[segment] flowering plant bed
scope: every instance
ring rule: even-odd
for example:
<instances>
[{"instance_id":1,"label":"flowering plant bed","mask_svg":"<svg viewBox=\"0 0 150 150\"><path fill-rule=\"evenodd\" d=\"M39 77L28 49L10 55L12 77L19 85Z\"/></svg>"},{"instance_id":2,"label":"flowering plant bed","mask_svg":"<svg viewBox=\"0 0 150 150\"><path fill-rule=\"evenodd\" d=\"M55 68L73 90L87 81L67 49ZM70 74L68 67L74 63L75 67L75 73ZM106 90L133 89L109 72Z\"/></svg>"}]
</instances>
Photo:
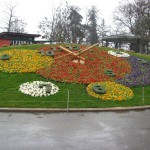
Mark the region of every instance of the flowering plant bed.
<instances>
[{"instance_id":1,"label":"flowering plant bed","mask_svg":"<svg viewBox=\"0 0 150 150\"><path fill-rule=\"evenodd\" d=\"M110 50L109 49L108 54L110 54L117 57L127 57L131 56L127 53L117 50Z\"/></svg>"},{"instance_id":2,"label":"flowering plant bed","mask_svg":"<svg viewBox=\"0 0 150 150\"><path fill-rule=\"evenodd\" d=\"M143 105L142 96L143 92L143 88L140 86L144 86L144 104L150 105L150 94L149 71L149 59L147 59L147 63L142 64L138 57L131 56L127 58L122 58L111 55L103 48L95 47L86 52L79 56L85 58L84 64L78 63L78 57L76 63L72 62L75 58L71 55L69 56L65 51L58 49L55 45L42 48L41 44L39 48L36 44L36 50L32 50L32 48L30 45L30 49L24 49L24 47L19 47L22 49L15 49L9 50L9 48L0 52L0 56L6 54L10 56L7 60L0 60L0 107L25 107L66 108L68 97L68 89L69 91L69 106L73 108L104 107L112 107L139 106ZM104 90L102 95L95 96L91 94L91 89L87 90L86 91L86 87L89 87L93 84L103 84L99 87ZM46 86L51 83L55 84L58 89L50 93L51 89L46 92ZM46 52L50 51L53 46L54 57L46 56ZM37 51L44 50L44 54L43 56ZM60 59L54 59L57 57L63 56L64 55L68 55ZM86 48L86 45L81 45L80 48ZM138 79L138 84L134 81ZM72 49L73 53L75 51ZM24 52L27 50L26 54ZM140 55L142 60L142 55ZM52 94L56 92L56 94ZM23 91L24 93L20 92Z\"/></svg>"},{"instance_id":3,"label":"flowering plant bed","mask_svg":"<svg viewBox=\"0 0 150 150\"><path fill-rule=\"evenodd\" d=\"M87 86L87 90L88 94L96 98L99 98L103 100L107 100L120 101L127 100L133 98L133 94L134 95L132 90L131 89L120 84L118 84L114 82L106 81L108 82L104 82L92 83ZM106 90L107 91L103 94L102 94L95 93L95 91L93 91L92 87L95 83L96 84L103 86Z\"/></svg>"},{"instance_id":4,"label":"flowering plant bed","mask_svg":"<svg viewBox=\"0 0 150 150\"><path fill-rule=\"evenodd\" d=\"M90 51L86 52L82 55L86 59L84 64L79 63L75 63L72 61L74 57L70 56L66 56L65 58L55 60L53 65L49 67L43 68L37 71L37 74L39 74L44 77L48 79L51 79L57 81L73 83L79 83L88 84L92 82L110 81L114 81L118 78L122 78L124 77L126 73L130 73L131 69L130 65L126 59L122 58L118 58L108 54L107 51L100 50L99 48L92 48ZM110 76L104 72L108 69L112 70L115 75L114 77ZM62 56L60 55L65 55L65 52L57 52L54 57Z\"/></svg>"},{"instance_id":5,"label":"flowering plant bed","mask_svg":"<svg viewBox=\"0 0 150 150\"><path fill-rule=\"evenodd\" d=\"M118 79L118 83L122 84L126 86L132 87L141 86L145 86L150 85L150 62L148 62L144 64L141 62L142 61L138 59L140 58L133 56L132 56L127 59L129 62L132 68L132 70L130 74L126 74L124 78L120 79Z\"/></svg>"},{"instance_id":6,"label":"flowering plant bed","mask_svg":"<svg viewBox=\"0 0 150 150\"><path fill-rule=\"evenodd\" d=\"M19 50L15 49L13 50L8 50L0 52L0 56L2 56L6 54L10 56L11 57L7 60L4 60L0 59L0 71L12 73L14 72L23 73L35 72L41 68L48 66L52 66L50 65L54 62L53 61L52 57L48 56L43 56L40 54L39 54L37 50L25 50L23 49Z\"/></svg>"},{"instance_id":7,"label":"flowering plant bed","mask_svg":"<svg viewBox=\"0 0 150 150\"><path fill-rule=\"evenodd\" d=\"M41 96L39 97L45 96L49 96L55 94L59 91L59 88L54 84L50 82L37 81L33 81L33 82L30 83L30 82L25 83L20 85L20 88L19 89L22 93L36 97Z\"/></svg>"}]
</instances>

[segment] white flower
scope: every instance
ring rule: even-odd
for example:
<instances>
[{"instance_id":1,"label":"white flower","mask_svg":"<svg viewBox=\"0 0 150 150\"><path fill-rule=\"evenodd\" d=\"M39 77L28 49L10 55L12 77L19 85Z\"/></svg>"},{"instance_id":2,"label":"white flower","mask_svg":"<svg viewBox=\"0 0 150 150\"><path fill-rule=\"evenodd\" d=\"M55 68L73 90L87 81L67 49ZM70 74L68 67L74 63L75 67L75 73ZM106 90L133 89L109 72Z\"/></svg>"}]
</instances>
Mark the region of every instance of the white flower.
<instances>
[{"instance_id":1,"label":"white flower","mask_svg":"<svg viewBox=\"0 0 150 150\"><path fill-rule=\"evenodd\" d=\"M21 85L20 84L19 91L20 91L25 94L27 94L31 96L36 97L41 96L39 97L45 96L49 96L55 94L59 91L59 88L54 84L50 82L38 81L34 81L31 83L28 82ZM47 89L46 85L51 85L51 91L48 93L46 93L46 87Z\"/></svg>"},{"instance_id":2,"label":"white flower","mask_svg":"<svg viewBox=\"0 0 150 150\"><path fill-rule=\"evenodd\" d=\"M117 51L110 50L109 49L108 54L118 57L129 57L130 55L129 54L124 52L120 52L116 50ZM119 52L119 53L118 54L118 52Z\"/></svg>"}]
</instances>

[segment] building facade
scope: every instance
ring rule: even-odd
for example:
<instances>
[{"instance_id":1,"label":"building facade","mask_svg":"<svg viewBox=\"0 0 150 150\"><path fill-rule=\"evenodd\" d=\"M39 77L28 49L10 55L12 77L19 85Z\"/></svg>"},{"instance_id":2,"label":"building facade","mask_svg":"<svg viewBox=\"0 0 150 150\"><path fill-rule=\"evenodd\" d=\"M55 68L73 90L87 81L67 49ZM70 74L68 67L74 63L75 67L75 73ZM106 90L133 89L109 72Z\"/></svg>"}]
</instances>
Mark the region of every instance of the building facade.
<instances>
[{"instance_id":1,"label":"building facade","mask_svg":"<svg viewBox=\"0 0 150 150\"><path fill-rule=\"evenodd\" d=\"M21 33L7 32L4 32L0 33L0 47L5 46L15 45L24 44L30 44L34 43L34 41L35 37L39 37L41 35L37 34L31 34Z\"/></svg>"}]
</instances>

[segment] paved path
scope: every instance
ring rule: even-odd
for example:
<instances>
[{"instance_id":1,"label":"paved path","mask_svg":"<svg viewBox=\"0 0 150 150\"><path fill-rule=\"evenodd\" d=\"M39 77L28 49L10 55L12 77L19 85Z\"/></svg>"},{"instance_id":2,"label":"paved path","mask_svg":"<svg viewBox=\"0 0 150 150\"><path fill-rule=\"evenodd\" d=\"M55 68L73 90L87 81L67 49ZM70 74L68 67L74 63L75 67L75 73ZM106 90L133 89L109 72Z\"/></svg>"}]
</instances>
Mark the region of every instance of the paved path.
<instances>
[{"instance_id":1,"label":"paved path","mask_svg":"<svg viewBox=\"0 0 150 150\"><path fill-rule=\"evenodd\" d=\"M50 114L38 113L0 113L0 150L150 150L150 110L145 110L145 111L113 112L86 113L54 113Z\"/></svg>"}]
</instances>

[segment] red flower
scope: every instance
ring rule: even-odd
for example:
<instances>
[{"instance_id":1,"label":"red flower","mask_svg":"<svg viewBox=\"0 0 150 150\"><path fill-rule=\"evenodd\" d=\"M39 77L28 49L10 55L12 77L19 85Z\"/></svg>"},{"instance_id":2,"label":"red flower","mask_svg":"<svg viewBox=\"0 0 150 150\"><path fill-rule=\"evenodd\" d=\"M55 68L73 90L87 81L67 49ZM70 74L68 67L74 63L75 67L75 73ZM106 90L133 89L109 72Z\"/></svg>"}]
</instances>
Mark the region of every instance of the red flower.
<instances>
[{"instance_id":1,"label":"red flower","mask_svg":"<svg viewBox=\"0 0 150 150\"><path fill-rule=\"evenodd\" d=\"M56 59L52 67L45 68L38 71L37 74L39 74L46 78L64 82L79 83L90 84L88 83L94 82L109 81L114 80L118 78L122 78L126 75L125 74L130 72L131 70L130 64L128 62L125 58L119 58L111 55L107 53L107 51L100 50L99 48L95 47L96 48L92 48L92 53L90 50L85 52L81 56L85 58L85 64L75 63L71 60L75 57L71 55L66 56L61 59ZM111 69L116 75L115 77L111 77L104 73L106 69ZM67 54L66 52L56 52L55 54L55 58L62 55Z\"/></svg>"}]
</instances>

